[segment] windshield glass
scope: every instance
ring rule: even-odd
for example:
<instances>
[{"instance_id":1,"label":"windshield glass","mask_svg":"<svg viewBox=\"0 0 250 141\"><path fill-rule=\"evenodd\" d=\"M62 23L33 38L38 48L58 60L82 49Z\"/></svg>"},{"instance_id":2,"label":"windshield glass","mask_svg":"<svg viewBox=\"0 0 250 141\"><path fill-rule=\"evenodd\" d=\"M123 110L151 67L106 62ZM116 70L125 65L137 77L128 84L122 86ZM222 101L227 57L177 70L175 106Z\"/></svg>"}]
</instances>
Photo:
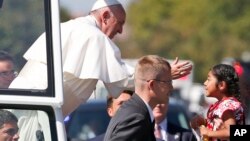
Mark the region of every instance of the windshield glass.
<instances>
[{"instance_id":1,"label":"windshield glass","mask_svg":"<svg viewBox=\"0 0 250 141\"><path fill-rule=\"evenodd\" d=\"M49 90L50 84L53 79L47 79L51 76L49 71L52 71L52 69L46 67L51 64L52 56L49 52L52 47L51 40L51 25L50 14L51 16L50 1L48 0L0 0L0 44L0 94L8 94L10 93L18 95L45 95L49 93L44 92ZM42 78L43 80L40 82L37 80ZM50 55L50 58L45 57Z\"/></svg>"},{"instance_id":2,"label":"windshield glass","mask_svg":"<svg viewBox=\"0 0 250 141\"><path fill-rule=\"evenodd\" d=\"M0 123L1 127L6 128L6 130L11 127L5 126L5 127L1 124L7 124L7 121L12 121L11 128L12 130L10 136L13 136L13 138L17 138L16 134L17 134L19 139L17 140L26 141L43 141L41 140L50 141L57 140L57 136L55 134L56 129L55 128L55 122L53 110L51 107L47 106L40 106L34 105L30 106L26 105L6 105L0 104Z\"/></svg>"}]
</instances>

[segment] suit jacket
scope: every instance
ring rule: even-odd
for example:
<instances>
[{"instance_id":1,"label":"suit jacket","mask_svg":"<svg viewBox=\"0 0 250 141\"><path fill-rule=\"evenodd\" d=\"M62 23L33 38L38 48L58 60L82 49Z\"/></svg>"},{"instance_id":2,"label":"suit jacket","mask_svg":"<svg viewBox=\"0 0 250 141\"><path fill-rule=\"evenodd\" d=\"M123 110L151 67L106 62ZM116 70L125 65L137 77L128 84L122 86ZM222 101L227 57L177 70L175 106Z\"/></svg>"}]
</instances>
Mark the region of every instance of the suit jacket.
<instances>
[{"instance_id":1,"label":"suit jacket","mask_svg":"<svg viewBox=\"0 0 250 141\"><path fill-rule=\"evenodd\" d=\"M167 135L168 141L196 141L196 139L191 130L186 129L176 125L170 122L167 122ZM159 141L164 141L162 140L156 139Z\"/></svg>"},{"instance_id":2,"label":"suit jacket","mask_svg":"<svg viewBox=\"0 0 250 141\"><path fill-rule=\"evenodd\" d=\"M111 120L108 126L105 136L104 141L156 141L153 130L153 125L151 121L149 112L145 104L141 98L136 94L132 94L134 95L126 102L124 102L115 115Z\"/></svg>"}]
</instances>

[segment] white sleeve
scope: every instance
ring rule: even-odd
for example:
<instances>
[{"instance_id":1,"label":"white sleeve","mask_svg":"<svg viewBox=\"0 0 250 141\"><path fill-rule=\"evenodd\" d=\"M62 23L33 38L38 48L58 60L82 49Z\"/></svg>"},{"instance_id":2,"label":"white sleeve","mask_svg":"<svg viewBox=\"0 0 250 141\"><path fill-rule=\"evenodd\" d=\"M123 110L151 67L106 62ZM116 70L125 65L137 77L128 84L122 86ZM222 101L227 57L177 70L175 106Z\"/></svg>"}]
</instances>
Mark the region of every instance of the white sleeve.
<instances>
[{"instance_id":1,"label":"white sleeve","mask_svg":"<svg viewBox=\"0 0 250 141\"><path fill-rule=\"evenodd\" d=\"M104 83L105 86L108 92L111 96L116 98L117 97L120 95L123 90L133 90L134 92L134 75L132 75L132 76L126 79L121 80L121 81L110 83Z\"/></svg>"},{"instance_id":2,"label":"white sleeve","mask_svg":"<svg viewBox=\"0 0 250 141\"><path fill-rule=\"evenodd\" d=\"M64 102L62 107L63 115L66 116L70 113L74 111L80 104L86 102L89 98L95 89L96 87L97 79L82 79L78 78L71 74L66 72L64 72Z\"/></svg>"}]
</instances>

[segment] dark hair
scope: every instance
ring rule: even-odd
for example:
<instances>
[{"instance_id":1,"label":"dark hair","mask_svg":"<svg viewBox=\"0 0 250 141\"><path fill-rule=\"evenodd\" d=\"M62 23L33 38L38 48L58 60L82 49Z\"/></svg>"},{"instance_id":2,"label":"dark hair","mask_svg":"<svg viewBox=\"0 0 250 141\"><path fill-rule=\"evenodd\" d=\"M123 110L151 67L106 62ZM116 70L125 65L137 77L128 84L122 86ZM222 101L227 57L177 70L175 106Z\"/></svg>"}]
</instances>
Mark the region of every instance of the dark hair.
<instances>
[{"instance_id":1,"label":"dark hair","mask_svg":"<svg viewBox=\"0 0 250 141\"><path fill-rule=\"evenodd\" d=\"M110 108L113 102L114 97L113 99L113 97L109 95L107 98L107 108ZM130 95L131 97L133 95L134 91L130 90L123 90L122 93L126 93Z\"/></svg>"},{"instance_id":2,"label":"dark hair","mask_svg":"<svg viewBox=\"0 0 250 141\"><path fill-rule=\"evenodd\" d=\"M3 124L11 122L16 122L17 124L18 119L17 118L14 114L7 110L0 109L0 128L2 128Z\"/></svg>"},{"instance_id":3,"label":"dark hair","mask_svg":"<svg viewBox=\"0 0 250 141\"><path fill-rule=\"evenodd\" d=\"M0 53L0 61L9 61L13 62L14 61L12 56L10 55L6 52L1 50Z\"/></svg>"},{"instance_id":4,"label":"dark hair","mask_svg":"<svg viewBox=\"0 0 250 141\"><path fill-rule=\"evenodd\" d=\"M213 75L217 78L218 82L220 82L224 81L226 83L227 89L227 96L233 96L239 100L240 101L241 101L240 96L239 79L239 78L234 68L234 67L231 66L226 64L218 64L213 67L211 71L212 71Z\"/></svg>"}]
</instances>

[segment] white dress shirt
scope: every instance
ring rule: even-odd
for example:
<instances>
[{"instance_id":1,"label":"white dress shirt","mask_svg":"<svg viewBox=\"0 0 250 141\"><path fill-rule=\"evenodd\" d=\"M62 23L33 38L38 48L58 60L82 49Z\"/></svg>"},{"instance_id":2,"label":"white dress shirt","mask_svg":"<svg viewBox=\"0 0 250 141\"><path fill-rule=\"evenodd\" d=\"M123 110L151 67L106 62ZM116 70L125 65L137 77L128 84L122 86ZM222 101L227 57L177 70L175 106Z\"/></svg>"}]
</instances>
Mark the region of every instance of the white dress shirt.
<instances>
[{"instance_id":1,"label":"white dress shirt","mask_svg":"<svg viewBox=\"0 0 250 141\"><path fill-rule=\"evenodd\" d=\"M166 118L158 125L162 128L161 129L162 140L167 141L167 119Z\"/></svg>"}]
</instances>

